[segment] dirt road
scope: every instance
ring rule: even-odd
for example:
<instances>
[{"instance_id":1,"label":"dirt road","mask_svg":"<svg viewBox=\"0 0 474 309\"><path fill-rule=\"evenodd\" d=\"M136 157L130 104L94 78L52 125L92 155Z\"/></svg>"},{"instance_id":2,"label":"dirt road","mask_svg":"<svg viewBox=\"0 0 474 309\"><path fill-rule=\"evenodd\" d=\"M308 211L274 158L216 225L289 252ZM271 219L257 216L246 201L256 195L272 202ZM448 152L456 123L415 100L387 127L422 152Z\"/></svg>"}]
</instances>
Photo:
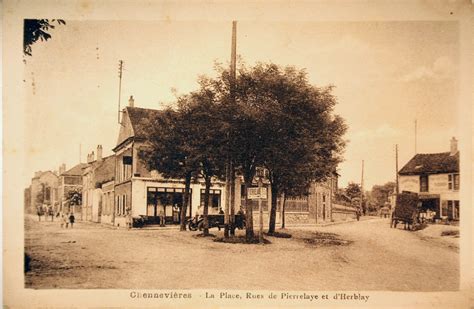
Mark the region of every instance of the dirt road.
<instances>
[{"instance_id":1,"label":"dirt road","mask_svg":"<svg viewBox=\"0 0 474 309\"><path fill-rule=\"evenodd\" d=\"M36 222L32 216L25 220L25 251L31 257L30 268L25 277L25 285L29 288L101 288L194 289L198 288L288 290L369 290L424 291L457 290L459 283L459 255L456 240L447 242L435 237L427 237L421 233L389 228L387 219L378 219L321 227L307 227L287 230L294 236L289 239L268 237L272 244L262 245L227 244L213 242L211 238L194 237L199 232L180 232L176 230L119 230L91 223L76 223L73 229L60 229L57 222ZM222 235L217 230L213 229L212 233Z\"/></svg>"}]
</instances>

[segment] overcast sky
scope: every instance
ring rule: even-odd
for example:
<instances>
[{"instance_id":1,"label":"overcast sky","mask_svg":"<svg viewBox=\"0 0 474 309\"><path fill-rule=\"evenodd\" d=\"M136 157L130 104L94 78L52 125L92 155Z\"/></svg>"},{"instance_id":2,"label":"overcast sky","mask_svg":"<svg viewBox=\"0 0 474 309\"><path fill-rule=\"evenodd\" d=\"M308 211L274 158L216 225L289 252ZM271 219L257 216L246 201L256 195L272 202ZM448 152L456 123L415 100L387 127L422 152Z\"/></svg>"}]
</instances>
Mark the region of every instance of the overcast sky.
<instances>
[{"instance_id":1,"label":"overcast sky","mask_svg":"<svg viewBox=\"0 0 474 309\"><path fill-rule=\"evenodd\" d=\"M345 118L349 127L346 137L349 141L344 156L345 160L339 167L340 178L339 185L343 187L350 181L361 182L361 160L365 161L365 189L393 180L395 176L395 144L399 144L399 161L400 169L414 154L414 120L418 122L417 151L421 153L449 151L449 141L452 136L458 136L457 109L458 104L459 38L457 22L322 22L260 23L247 21L238 23L237 36L237 52L248 65L260 61L306 68L311 83L318 86L334 85L338 103L335 112ZM231 22L225 22L79 21L66 20L67 24L51 31L52 39L33 45L33 57L26 57L24 68L24 88L28 102L25 123L26 133L25 150L28 155L25 167L32 174L25 177L25 187L35 170L55 170L63 162L69 168L79 162L79 145L82 145L82 159L99 144L103 145L105 155L110 155L118 137L117 111L118 93L118 59L124 60L122 88L122 108L132 94L135 98L135 107L158 108L174 100L173 88L181 95L197 88L196 78L201 74L212 75L214 62L228 63L230 56Z\"/></svg>"}]
</instances>

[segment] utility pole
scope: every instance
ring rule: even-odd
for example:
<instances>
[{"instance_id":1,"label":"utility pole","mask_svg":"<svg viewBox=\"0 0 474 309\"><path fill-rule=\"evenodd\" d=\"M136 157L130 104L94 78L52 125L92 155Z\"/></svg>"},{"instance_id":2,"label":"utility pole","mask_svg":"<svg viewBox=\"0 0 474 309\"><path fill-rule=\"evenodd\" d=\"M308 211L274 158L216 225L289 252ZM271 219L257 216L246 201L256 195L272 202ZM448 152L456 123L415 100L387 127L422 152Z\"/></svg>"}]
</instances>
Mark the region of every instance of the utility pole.
<instances>
[{"instance_id":1,"label":"utility pole","mask_svg":"<svg viewBox=\"0 0 474 309\"><path fill-rule=\"evenodd\" d=\"M82 148L81 150L82 146L82 145L80 142L79 149L79 163L82 163L81 158L82 154L81 153Z\"/></svg>"},{"instance_id":2,"label":"utility pole","mask_svg":"<svg viewBox=\"0 0 474 309\"><path fill-rule=\"evenodd\" d=\"M232 151L230 142L232 138L232 128L230 128L228 134L229 147L228 145L229 154L226 165L226 196L224 216L225 229L224 232L224 237L229 237L229 231L234 236L235 222L235 174L233 164L233 160L231 155L231 151ZM236 71L236 32L237 22L233 20L232 25L231 56L230 77L230 84L231 104L235 104L235 96L234 89L235 91Z\"/></svg>"},{"instance_id":3,"label":"utility pole","mask_svg":"<svg viewBox=\"0 0 474 309\"><path fill-rule=\"evenodd\" d=\"M363 209L363 199L364 195L363 190L364 174L364 160L362 160L362 164L361 177L361 188L360 203L360 207L362 211Z\"/></svg>"},{"instance_id":4,"label":"utility pole","mask_svg":"<svg viewBox=\"0 0 474 309\"><path fill-rule=\"evenodd\" d=\"M121 83L122 79L123 65L123 61L121 60L119 60L119 70L118 74L119 78L119 86L118 103L118 123L121 124L120 116L121 114L120 106L121 100Z\"/></svg>"},{"instance_id":5,"label":"utility pole","mask_svg":"<svg viewBox=\"0 0 474 309\"><path fill-rule=\"evenodd\" d=\"M398 168L398 144L396 144L395 147L395 157L396 177L396 193L398 196L399 192L399 185Z\"/></svg>"},{"instance_id":6,"label":"utility pole","mask_svg":"<svg viewBox=\"0 0 474 309\"><path fill-rule=\"evenodd\" d=\"M417 153L417 119L415 119L415 140L414 138L415 142L415 146L414 144L415 148L415 156Z\"/></svg>"}]
</instances>

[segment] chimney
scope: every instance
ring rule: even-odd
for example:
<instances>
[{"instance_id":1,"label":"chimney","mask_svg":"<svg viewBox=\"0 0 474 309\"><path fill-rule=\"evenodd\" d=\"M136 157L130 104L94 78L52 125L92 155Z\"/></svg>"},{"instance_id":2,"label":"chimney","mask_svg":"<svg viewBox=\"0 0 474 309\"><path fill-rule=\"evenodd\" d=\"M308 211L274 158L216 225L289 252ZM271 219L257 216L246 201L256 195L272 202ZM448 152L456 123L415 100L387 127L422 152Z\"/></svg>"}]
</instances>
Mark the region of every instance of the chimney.
<instances>
[{"instance_id":1,"label":"chimney","mask_svg":"<svg viewBox=\"0 0 474 309\"><path fill-rule=\"evenodd\" d=\"M88 154L87 159L87 163L90 163L94 161L94 153L92 150L92 153Z\"/></svg>"},{"instance_id":2,"label":"chimney","mask_svg":"<svg viewBox=\"0 0 474 309\"><path fill-rule=\"evenodd\" d=\"M63 174L66 170L66 166L64 163L59 166L59 172L58 170L59 175Z\"/></svg>"},{"instance_id":3,"label":"chimney","mask_svg":"<svg viewBox=\"0 0 474 309\"><path fill-rule=\"evenodd\" d=\"M454 137L453 136L450 142L450 154L451 156L455 155L458 151L458 142L456 138Z\"/></svg>"},{"instance_id":4,"label":"chimney","mask_svg":"<svg viewBox=\"0 0 474 309\"><path fill-rule=\"evenodd\" d=\"M134 99L132 94L129 99L129 107L134 107Z\"/></svg>"},{"instance_id":5,"label":"chimney","mask_svg":"<svg viewBox=\"0 0 474 309\"><path fill-rule=\"evenodd\" d=\"M98 145L97 148L97 161L101 161L102 159L102 145Z\"/></svg>"}]
</instances>

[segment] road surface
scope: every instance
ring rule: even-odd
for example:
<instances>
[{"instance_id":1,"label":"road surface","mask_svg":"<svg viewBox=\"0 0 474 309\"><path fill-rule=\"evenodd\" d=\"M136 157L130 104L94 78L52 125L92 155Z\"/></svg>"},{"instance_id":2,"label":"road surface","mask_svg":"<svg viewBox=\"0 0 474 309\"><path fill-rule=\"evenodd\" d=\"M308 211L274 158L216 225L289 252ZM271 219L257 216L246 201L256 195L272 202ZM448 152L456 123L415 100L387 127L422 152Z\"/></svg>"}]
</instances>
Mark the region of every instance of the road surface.
<instances>
[{"instance_id":1,"label":"road surface","mask_svg":"<svg viewBox=\"0 0 474 309\"><path fill-rule=\"evenodd\" d=\"M228 244L214 242L209 238L196 237L198 232L180 232L174 229L152 229L134 230L116 229L93 223L76 223L73 229L61 229L58 222L39 222L28 216L25 220L25 251L31 259L30 268L25 277L25 287L30 288L88 288L165 289L244 289L328 291L355 290L429 291L457 290L459 285L459 258L458 239L444 240L440 237L428 237L426 231L412 232L389 228L389 219L377 219L333 225L324 227L300 227L285 231L293 235L291 239L268 237L272 244L262 245ZM218 235L222 233L212 228L211 232Z\"/></svg>"}]
</instances>

